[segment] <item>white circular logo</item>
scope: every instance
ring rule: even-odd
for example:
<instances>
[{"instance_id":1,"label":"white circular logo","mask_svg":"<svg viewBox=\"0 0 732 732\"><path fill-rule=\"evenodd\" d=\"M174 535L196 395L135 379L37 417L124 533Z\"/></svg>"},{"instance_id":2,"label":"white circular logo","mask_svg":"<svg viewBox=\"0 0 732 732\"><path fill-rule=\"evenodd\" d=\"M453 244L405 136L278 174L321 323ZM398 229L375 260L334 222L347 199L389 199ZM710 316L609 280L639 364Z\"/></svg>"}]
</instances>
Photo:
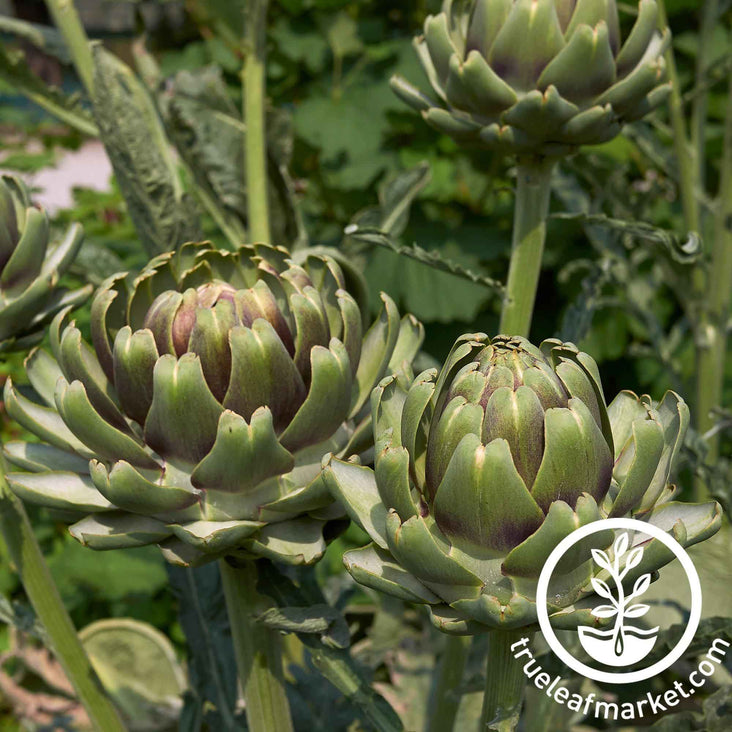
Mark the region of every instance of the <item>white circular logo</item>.
<instances>
[{"instance_id":1,"label":"white circular logo","mask_svg":"<svg viewBox=\"0 0 732 732\"><path fill-rule=\"evenodd\" d=\"M702 595L698 574L688 554L674 538L660 528L638 520L626 518L612 518L593 522L578 529L561 541L549 556L542 570L537 587L536 603L539 623L544 636L552 651L573 670L593 680L609 683L630 683L645 680L665 670L683 654L693 639L701 617ZM567 551L585 537L610 529L616 530L616 537L609 554L601 549L591 549L592 564L601 570L599 576L591 578L592 587L602 601L590 611L595 617L612 621L607 629L599 629L594 626L580 626L578 630L580 643L590 657L606 666L625 667L640 662L652 652L660 628L641 628L634 625L633 620L642 617L651 608L640 601L651 582L650 573L638 575L630 589L624 581L627 575L642 562L645 538L637 540L638 534L654 538L664 544L680 562L688 578L691 601L690 614L687 626L676 646L662 659L645 668L628 672L614 672L597 669L578 660L562 646L552 628L547 609L547 594L552 573Z\"/></svg>"}]
</instances>

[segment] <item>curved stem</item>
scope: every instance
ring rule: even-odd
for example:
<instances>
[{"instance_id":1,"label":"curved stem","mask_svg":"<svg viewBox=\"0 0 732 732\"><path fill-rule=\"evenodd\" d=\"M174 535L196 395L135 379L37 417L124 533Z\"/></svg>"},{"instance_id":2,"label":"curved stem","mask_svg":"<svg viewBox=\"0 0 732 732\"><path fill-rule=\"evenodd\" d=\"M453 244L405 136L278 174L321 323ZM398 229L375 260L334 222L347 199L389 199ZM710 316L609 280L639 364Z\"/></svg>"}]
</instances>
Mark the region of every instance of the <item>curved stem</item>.
<instances>
[{"instance_id":1,"label":"curved stem","mask_svg":"<svg viewBox=\"0 0 732 732\"><path fill-rule=\"evenodd\" d=\"M481 720L480 730L484 732L514 732L518 724L523 698L525 680L522 661L514 657L511 645L531 634L525 628L514 630L497 630L489 632L486 674L486 681Z\"/></svg>"},{"instance_id":2,"label":"curved stem","mask_svg":"<svg viewBox=\"0 0 732 732\"><path fill-rule=\"evenodd\" d=\"M449 732L453 729L460 702L460 696L454 693L461 682L469 651L471 638L467 636L446 636L446 643L436 671L436 684L432 695L433 705L427 726L427 732Z\"/></svg>"},{"instance_id":3,"label":"curved stem","mask_svg":"<svg viewBox=\"0 0 732 732\"><path fill-rule=\"evenodd\" d=\"M549 206L552 172L555 166L555 160L544 158L523 158L518 160L518 176L512 240L512 250L505 298L502 311L499 330L502 334L514 336L518 335L528 337L530 329L541 265L546 232L546 222Z\"/></svg>"},{"instance_id":4,"label":"curved stem","mask_svg":"<svg viewBox=\"0 0 732 732\"><path fill-rule=\"evenodd\" d=\"M240 685L245 699L247 723L251 732L292 732L293 728L285 688L280 637L278 633L255 623L251 617L265 610L271 604L257 592L257 569L254 561L249 561L240 567L234 567L223 558L219 563L239 674Z\"/></svg>"},{"instance_id":5,"label":"curved stem","mask_svg":"<svg viewBox=\"0 0 732 732\"><path fill-rule=\"evenodd\" d=\"M69 50L75 68L87 92L91 96L93 84L94 65L88 38L84 29L77 11L72 0L46 0L46 5L56 27L60 31Z\"/></svg>"},{"instance_id":6,"label":"curved stem","mask_svg":"<svg viewBox=\"0 0 732 732\"><path fill-rule=\"evenodd\" d=\"M245 21L244 53L245 57L242 72L244 110L244 120L246 125L245 144L246 183L249 233L252 241L270 242L270 227L269 223L265 109L266 70L265 63L266 28L267 0L248 0Z\"/></svg>"},{"instance_id":7,"label":"curved stem","mask_svg":"<svg viewBox=\"0 0 732 732\"><path fill-rule=\"evenodd\" d=\"M106 694L82 646L72 622L65 608L33 532L22 502L10 489L5 478L5 463L0 456L0 527L11 559L19 575L27 596L50 641L54 653L74 687L95 729L101 732L124 732L125 728L116 709Z\"/></svg>"}]
</instances>

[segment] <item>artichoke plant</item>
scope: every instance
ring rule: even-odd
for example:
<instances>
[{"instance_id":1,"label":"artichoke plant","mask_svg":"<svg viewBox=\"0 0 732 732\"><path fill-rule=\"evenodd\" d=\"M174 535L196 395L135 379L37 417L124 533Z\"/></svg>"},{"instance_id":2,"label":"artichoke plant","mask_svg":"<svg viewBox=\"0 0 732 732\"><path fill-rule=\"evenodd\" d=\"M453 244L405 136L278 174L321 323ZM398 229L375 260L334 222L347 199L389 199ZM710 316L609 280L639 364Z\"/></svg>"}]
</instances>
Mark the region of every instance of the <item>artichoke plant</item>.
<instances>
[{"instance_id":1,"label":"artichoke plant","mask_svg":"<svg viewBox=\"0 0 732 732\"><path fill-rule=\"evenodd\" d=\"M594 360L571 344L548 339L538 349L523 338L469 334L458 339L439 375L435 369L422 372L406 388L395 374L382 380L371 396L375 441L375 470L332 456L325 460L326 482L351 515L371 536L371 545L345 553L346 567L358 582L409 601L428 604L436 627L457 634L522 627L536 622L535 590L541 570L553 548L576 528L604 518L629 516L666 529L685 547L713 535L720 526L720 508L715 502L689 505L672 500L677 491L668 479L688 425L688 409L679 396L669 391L659 404L624 391L606 408L598 370ZM559 628L593 623L590 549L610 546L614 533L601 531L587 538L564 558L552 576L548 594L552 621ZM653 572L672 558L659 541L651 540L636 573Z\"/></svg>"},{"instance_id":2,"label":"artichoke plant","mask_svg":"<svg viewBox=\"0 0 732 732\"><path fill-rule=\"evenodd\" d=\"M424 33L415 43L420 62L439 101L434 101L399 76L392 79L392 89L433 127L459 141L468 141L504 151L554 156L567 154L580 145L604 143L618 134L623 123L639 119L662 102L668 93L663 53L670 39L669 32L658 33L658 6L656 0L640 0L636 22L626 39L622 40L616 0L445 0L442 12L425 20Z\"/></svg>"},{"instance_id":3,"label":"artichoke plant","mask_svg":"<svg viewBox=\"0 0 732 732\"><path fill-rule=\"evenodd\" d=\"M40 443L17 442L6 445L7 460L24 471L9 472L10 487L24 500L83 517L71 526L72 535L95 550L159 543L168 561L188 565L238 553L260 555L291 563L315 562L325 548L324 534L344 519L319 475L324 453L349 454L369 449L371 434L368 399L374 385L386 374L409 363L421 344L423 328L411 315L401 319L392 300L384 294L380 315L366 330L364 288L359 275L325 254L305 253L296 261L282 248L260 244L240 247L236 252L219 251L206 244L187 244L177 252L157 256L137 278L115 274L99 288L92 303L90 346L64 309L51 323L51 354L36 348L25 363L34 396L28 397L9 380L4 394L9 415L41 439Z\"/></svg>"},{"instance_id":4,"label":"artichoke plant","mask_svg":"<svg viewBox=\"0 0 732 732\"><path fill-rule=\"evenodd\" d=\"M86 287L70 292L58 287L59 281L73 261L82 243L83 231L79 224L73 224L60 242L50 243L49 219L45 211L32 205L27 188L18 178L3 175L0 179L0 351L23 350L41 339L43 335L43 326L63 307L80 303L90 295L90 288Z\"/></svg>"}]
</instances>

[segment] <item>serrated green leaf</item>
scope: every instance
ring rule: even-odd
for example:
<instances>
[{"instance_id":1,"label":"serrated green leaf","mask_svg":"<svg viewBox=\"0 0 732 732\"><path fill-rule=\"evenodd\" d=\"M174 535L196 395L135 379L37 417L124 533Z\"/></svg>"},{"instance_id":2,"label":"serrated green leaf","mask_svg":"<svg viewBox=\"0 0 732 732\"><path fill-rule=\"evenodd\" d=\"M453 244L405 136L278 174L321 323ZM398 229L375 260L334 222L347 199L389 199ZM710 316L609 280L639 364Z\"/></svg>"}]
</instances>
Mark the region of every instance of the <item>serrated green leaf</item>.
<instances>
[{"instance_id":1,"label":"serrated green leaf","mask_svg":"<svg viewBox=\"0 0 732 732\"><path fill-rule=\"evenodd\" d=\"M679 235L675 233L642 221L623 220L609 217L603 214L575 213L554 213L551 218L580 222L585 225L603 227L634 239L661 245L676 262L683 264L690 264L698 261L702 254L701 238L695 232L690 232L685 235Z\"/></svg>"},{"instance_id":2,"label":"serrated green leaf","mask_svg":"<svg viewBox=\"0 0 732 732\"><path fill-rule=\"evenodd\" d=\"M318 634L325 644L338 648L346 648L350 642L350 633L345 620L339 611L327 604L315 604L308 607L275 607L269 608L263 613L256 617L256 621L270 628L288 632Z\"/></svg>"},{"instance_id":3,"label":"serrated green leaf","mask_svg":"<svg viewBox=\"0 0 732 732\"><path fill-rule=\"evenodd\" d=\"M376 245L387 251L376 251L371 254L367 265L368 281L378 283L378 289L387 290L404 303L405 308L421 320L444 322L452 320L470 320L476 315L488 297L502 294L504 290L502 283L474 271L472 267L477 266L477 259L464 253L458 245L447 245L438 250L426 250L416 244L405 246L397 244L385 233L376 229L365 229L352 225L347 228L345 233L352 238L365 243ZM466 280L471 284L455 287L455 278ZM457 258L470 261L470 267L457 262Z\"/></svg>"},{"instance_id":4,"label":"serrated green leaf","mask_svg":"<svg viewBox=\"0 0 732 732\"><path fill-rule=\"evenodd\" d=\"M425 161L413 168L388 177L379 187L379 206L366 209L358 214L352 219L351 224L359 227L376 228L396 239L403 233L408 221L410 208L414 200L430 181L430 167Z\"/></svg>"},{"instance_id":5,"label":"serrated green leaf","mask_svg":"<svg viewBox=\"0 0 732 732\"><path fill-rule=\"evenodd\" d=\"M181 721L181 729L201 730L200 720L205 720L211 729L233 732L243 729L243 714L235 712L237 696L237 677L236 664L219 570L217 564L211 563L195 569L167 566L172 589L179 601L180 621L188 643L188 670L191 693L186 700Z\"/></svg>"},{"instance_id":6,"label":"serrated green leaf","mask_svg":"<svg viewBox=\"0 0 732 732\"><path fill-rule=\"evenodd\" d=\"M202 239L196 207L182 188L171 152L155 107L147 91L128 66L98 45L92 50L95 64L93 104L95 116L103 143L109 156L121 191L127 203L128 210L144 247L150 256L179 247L183 242Z\"/></svg>"}]
</instances>

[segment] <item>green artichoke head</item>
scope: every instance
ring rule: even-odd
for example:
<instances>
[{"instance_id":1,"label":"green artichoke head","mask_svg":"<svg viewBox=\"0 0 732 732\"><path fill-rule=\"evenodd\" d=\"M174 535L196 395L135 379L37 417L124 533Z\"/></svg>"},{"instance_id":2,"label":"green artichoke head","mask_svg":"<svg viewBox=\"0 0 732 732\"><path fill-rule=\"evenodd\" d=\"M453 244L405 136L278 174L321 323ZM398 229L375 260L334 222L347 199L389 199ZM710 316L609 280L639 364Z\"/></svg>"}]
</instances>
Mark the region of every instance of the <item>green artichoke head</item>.
<instances>
[{"instance_id":1,"label":"green artichoke head","mask_svg":"<svg viewBox=\"0 0 732 732\"><path fill-rule=\"evenodd\" d=\"M717 503L690 505L671 501L676 491L668 480L689 420L685 403L670 391L659 404L624 391L606 408L598 369L593 359L570 344L548 339L538 349L523 338L472 334L459 338L442 369L423 372L410 383L394 375L383 380L371 395L375 441L375 470L333 457L326 460L325 480L353 517L371 536L373 544L345 555L346 567L359 582L405 599L429 604L435 625L446 632L464 633L500 627L519 627L536 622L535 593L539 575L551 551L577 528L605 518L629 516L670 530L686 547L715 533L721 521ZM589 611L593 604L591 548L609 548L614 538L612 531L601 531L578 543L574 552L565 556L551 578L552 619L559 628L598 622ZM653 572L671 559L661 544L653 539L637 572Z\"/></svg>"},{"instance_id":2,"label":"green artichoke head","mask_svg":"<svg viewBox=\"0 0 732 732\"><path fill-rule=\"evenodd\" d=\"M23 350L41 339L43 335L43 326L63 307L80 303L88 297L91 291L88 287L69 292L58 287L59 280L73 261L82 243L83 233L81 225L73 224L60 242L51 243L49 221L46 212L32 205L27 188L18 178L3 175L0 179L0 351Z\"/></svg>"},{"instance_id":3,"label":"green artichoke head","mask_svg":"<svg viewBox=\"0 0 732 732\"><path fill-rule=\"evenodd\" d=\"M423 35L414 42L419 58L438 101L434 101L399 76L392 78L392 88L403 101L422 114L427 123L460 142L470 142L512 153L555 156L568 154L580 145L604 143L617 135L624 123L639 119L661 103L671 89L665 82L664 51L670 39L669 31L658 32L658 6L656 0L640 0L636 22L626 39L622 39L616 0L445 0L441 14L426 18Z\"/></svg>"},{"instance_id":4,"label":"green artichoke head","mask_svg":"<svg viewBox=\"0 0 732 732\"><path fill-rule=\"evenodd\" d=\"M51 327L52 354L36 349L26 361L27 374L37 398L30 400L8 381L5 394L8 414L42 439L42 444L11 443L5 447L8 461L28 472L9 473L10 486L24 499L84 517L70 528L80 542L101 549L159 543L169 561L192 565L240 550L293 563L315 562L325 548L323 532L344 518L319 476L321 457L329 451L348 454L369 449L371 437L368 397L373 387L386 373L407 368L422 342L422 327L411 315L401 319L393 302L384 294L381 315L367 329L364 324L367 312L361 276L328 255L304 253L295 261L285 249L259 244L224 253L204 244L186 244L179 252L157 256L137 279L117 274L99 288L92 303L91 346L64 310Z\"/></svg>"}]
</instances>

